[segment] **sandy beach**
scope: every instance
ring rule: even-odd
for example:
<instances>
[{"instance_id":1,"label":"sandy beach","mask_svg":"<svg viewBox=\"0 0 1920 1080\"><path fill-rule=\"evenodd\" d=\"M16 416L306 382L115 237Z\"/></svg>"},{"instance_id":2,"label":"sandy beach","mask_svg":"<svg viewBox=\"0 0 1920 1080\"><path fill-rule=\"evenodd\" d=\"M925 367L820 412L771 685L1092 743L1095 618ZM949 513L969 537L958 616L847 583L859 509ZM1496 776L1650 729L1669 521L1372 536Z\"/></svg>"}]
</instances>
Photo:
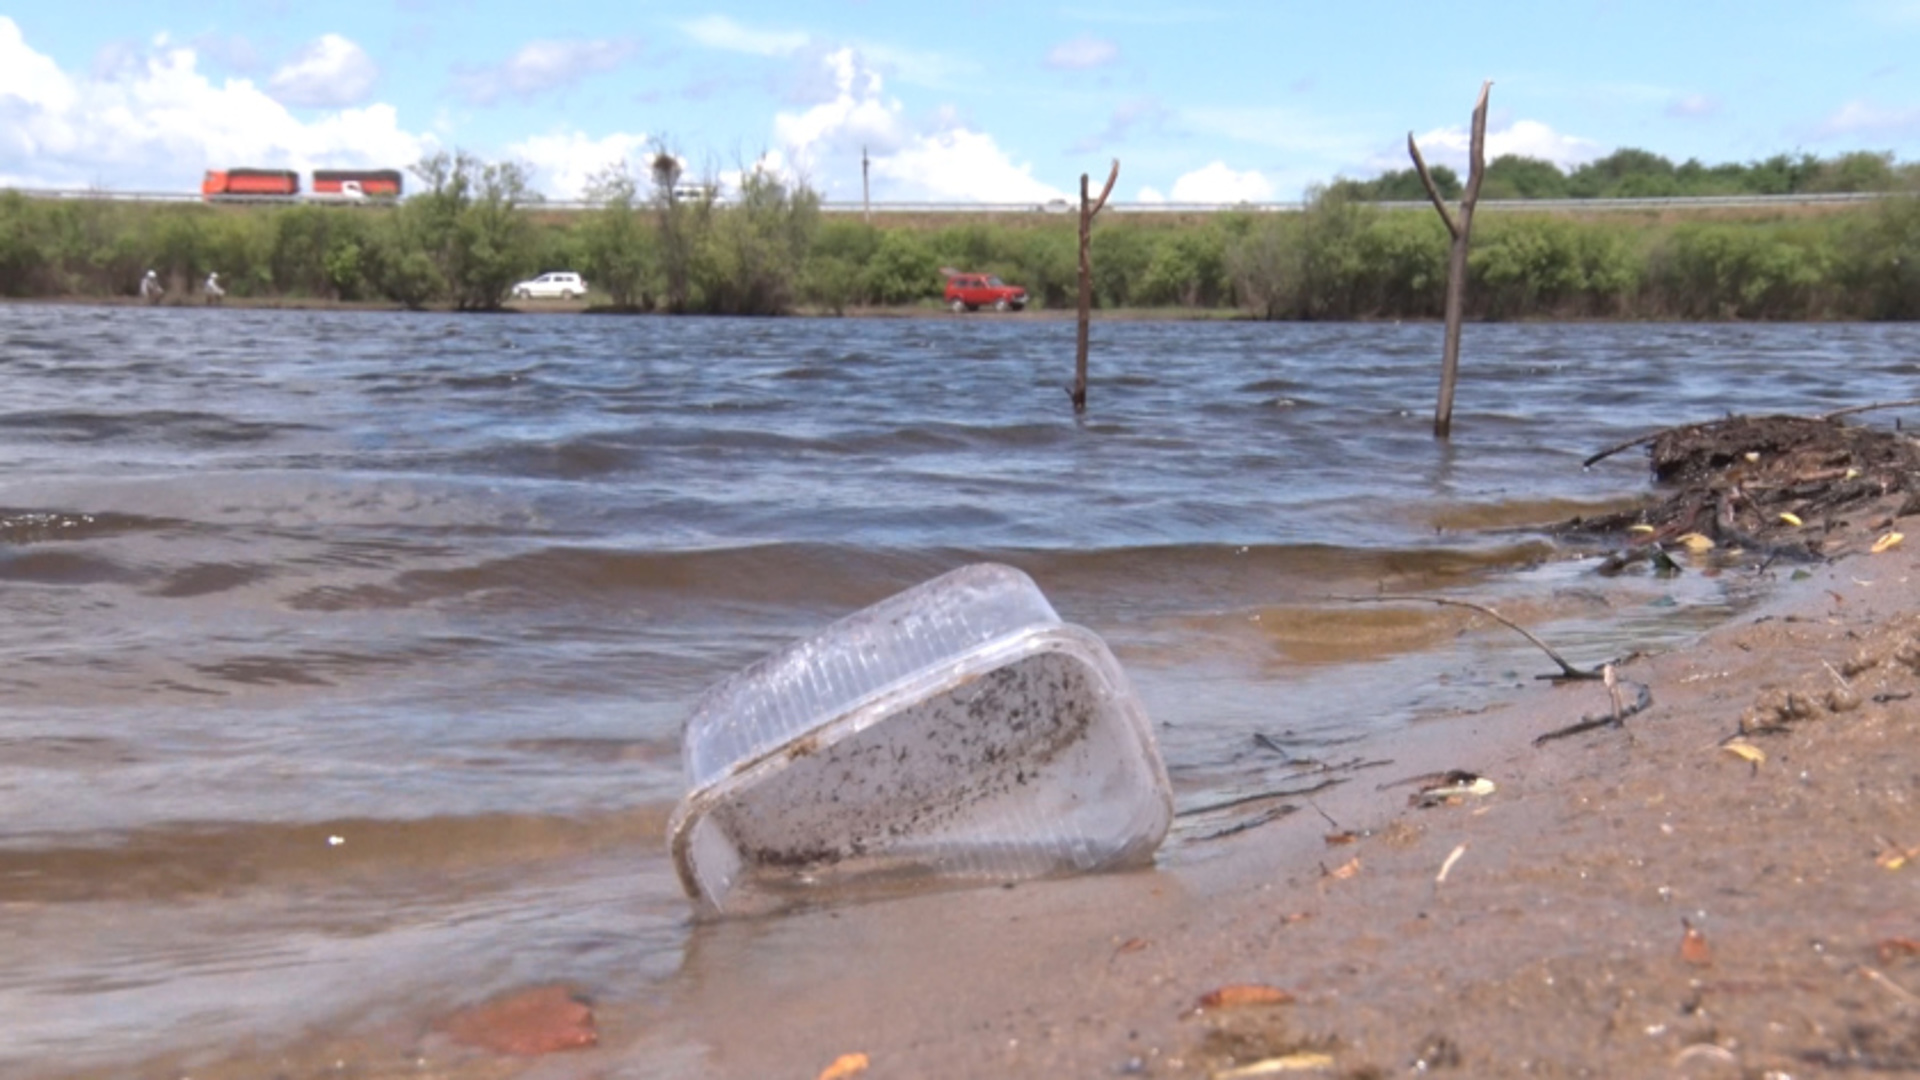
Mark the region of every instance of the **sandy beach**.
<instances>
[{"instance_id":1,"label":"sandy beach","mask_svg":"<svg viewBox=\"0 0 1920 1080\"><path fill-rule=\"evenodd\" d=\"M1207 840L1191 832L1148 871L931 894L696 925L679 972L644 1001L552 977L590 1010L594 1045L538 1054L492 1053L448 1035L458 1020L396 1011L278 1047L238 1048L230 1059L153 1062L152 1077L819 1077L846 1055L839 1074L877 1077L1322 1076L1807 1076L1920 1071L1920 764L1911 735L1920 695L1920 581L1913 543L1868 550L1898 524L1882 505L1828 537L1825 565L1760 569L1778 582L1765 602L1689 647L1616 665L1623 701L1645 686L1651 705L1614 725L1536 745L1536 736L1612 710L1600 682L1542 683L1481 714L1438 720L1301 771L1262 823ZM1492 791L1421 798L1424 775L1460 769L1491 782Z\"/></svg>"}]
</instances>

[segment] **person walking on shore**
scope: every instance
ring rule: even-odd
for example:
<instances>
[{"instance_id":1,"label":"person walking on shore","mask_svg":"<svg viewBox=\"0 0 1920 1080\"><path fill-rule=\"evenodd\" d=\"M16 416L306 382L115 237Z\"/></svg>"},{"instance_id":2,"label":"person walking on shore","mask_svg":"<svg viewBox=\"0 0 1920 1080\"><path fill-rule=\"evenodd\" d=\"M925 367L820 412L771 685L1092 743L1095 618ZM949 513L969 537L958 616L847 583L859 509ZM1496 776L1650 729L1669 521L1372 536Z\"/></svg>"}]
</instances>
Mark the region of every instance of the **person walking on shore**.
<instances>
[{"instance_id":1,"label":"person walking on shore","mask_svg":"<svg viewBox=\"0 0 1920 1080\"><path fill-rule=\"evenodd\" d=\"M141 281L139 287L139 294L143 301L150 304L157 304L164 293L164 289L155 271L148 269Z\"/></svg>"},{"instance_id":2,"label":"person walking on shore","mask_svg":"<svg viewBox=\"0 0 1920 1080\"><path fill-rule=\"evenodd\" d=\"M207 304L212 305L221 304L225 295L225 289L219 284L217 271L209 273L203 287Z\"/></svg>"}]
</instances>

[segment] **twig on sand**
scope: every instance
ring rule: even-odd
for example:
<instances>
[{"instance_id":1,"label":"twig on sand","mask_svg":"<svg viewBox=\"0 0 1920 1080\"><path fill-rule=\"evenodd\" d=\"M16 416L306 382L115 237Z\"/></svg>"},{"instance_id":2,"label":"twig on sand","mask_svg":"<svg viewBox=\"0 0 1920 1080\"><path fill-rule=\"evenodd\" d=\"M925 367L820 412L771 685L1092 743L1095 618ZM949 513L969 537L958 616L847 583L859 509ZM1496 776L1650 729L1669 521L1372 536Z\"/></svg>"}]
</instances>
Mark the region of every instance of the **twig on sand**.
<instances>
[{"instance_id":1,"label":"twig on sand","mask_svg":"<svg viewBox=\"0 0 1920 1080\"><path fill-rule=\"evenodd\" d=\"M1530 631L1490 607L1476 603L1448 598L1417 595L1383 594L1378 596L1337 598L1354 603L1389 602L1420 602L1446 606L1464 607L1482 613L1519 633L1542 651L1561 668L1561 674L1537 677L1559 680L1596 680L1604 677L1601 669L1586 671L1577 668Z\"/></svg>"},{"instance_id":2,"label":"twig on sand","mask_svg":"<svg viewBox=\"0 0 1920 1080\"><path fill-rule=\"evenodd\" d=\"M1578 722L1537 736L1532 742L1536 747L1550 741L1605 727L1624 727L1625 718L1649 708L1652 703L1651 690L1646 685L1628 680L1619 680L1609 688L1611 711L1595 716L1583 716ZM1636 687L1636 700L1630 705L1624 703L1618 686L1622 683Z\"/></svg>"},{"instance_id":3,"label":"twig on sand","mask_svg":"<svg viewBox=\"0 0 1920 1080\"><path fill-rule=\"evenodd\" d=\"M1909 991L1879 971L1863 965L1858 969L1863 976L1881 985L1901 1001L1909 1006L1920 1005L1920 997Z\"/></svg>"}]
</instances>

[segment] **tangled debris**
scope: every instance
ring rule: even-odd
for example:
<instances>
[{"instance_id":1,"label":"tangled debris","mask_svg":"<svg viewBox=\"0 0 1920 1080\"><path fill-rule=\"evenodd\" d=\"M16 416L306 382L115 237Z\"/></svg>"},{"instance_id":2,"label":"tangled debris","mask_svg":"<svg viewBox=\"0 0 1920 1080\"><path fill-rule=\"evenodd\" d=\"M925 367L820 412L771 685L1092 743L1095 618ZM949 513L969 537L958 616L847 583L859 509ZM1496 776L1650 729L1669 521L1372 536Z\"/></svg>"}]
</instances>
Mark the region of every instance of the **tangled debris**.
<instances>
[{"instance_id":1,"label":"tangled debris","mask_svg":"<svg viewBox=\"0 0 1920 1080\"><path fill-rule=\"evenodd\" d=\"M1552 530L1564 538L1611 544L1625 537L1630 545L1602 566L1605 573L1643 559L1662 565L1665 549L1679 545L1697 553L1712 549L1723 557L1809 561L1840 554L1827 545L1852 514L1895 518L1920 511L1920 442L1897 429L1885 430L1841 423L1840 415L1912 403L1902 401L1815 416L1739 416L1671 428L1594 454L1585 465L1631 448L1648 444L1651 471L1667 494L1653 505L1593 518L1574 518Z\"/></svg>"}]
</instances>

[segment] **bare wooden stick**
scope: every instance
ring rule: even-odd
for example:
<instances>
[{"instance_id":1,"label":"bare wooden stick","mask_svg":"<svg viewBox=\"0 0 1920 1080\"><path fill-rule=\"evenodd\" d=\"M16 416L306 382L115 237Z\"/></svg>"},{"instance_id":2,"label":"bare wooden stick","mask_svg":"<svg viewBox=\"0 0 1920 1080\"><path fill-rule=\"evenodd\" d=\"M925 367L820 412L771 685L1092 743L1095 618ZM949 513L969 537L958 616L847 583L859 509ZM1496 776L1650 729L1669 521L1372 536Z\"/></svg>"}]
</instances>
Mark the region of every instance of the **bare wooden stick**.
<instances>
[{"instance_id":1,"label":"bare wooden stick","mask_svg":"<svg viewBox=\"0 0 1920 1080\"><path fill-rule=\"evenodd\" d=\"M1407 143L1409 152L1415 164L1418 175L1432 203L1448 231L1451 237L1459 237L1460 227L1447 207L1441 194L1431 176L1418 147L1412 132L1409 132Z\"/></svg>"},{"instance_id":2,"label":"bare wooden stick","mask_svg":"<svg viewBox=\"0 0 1920 1080\"><path fill-rule=\"evenodd\" d=\"M1078 308L1075 379L1068 391L1076 413L1084 412L1087 390L1090 316L1092 295L1090 252L1090 235L1092 219L1105 205L1117 179L1120 164L1116 158L1112 163L1109 176L1097 200L1089 200L1089 176L1083 173L1080 179L1080 210L1078 240Z\"/></svg>"},{"instance_id":3,"label":"bare wooden stick","mask_svg":"<svg viewBox=\"0 0 1920 1080\"><path fill-rule=\"evenodd\" d=\"M1383 594L1378 596L1338 598L1352 603L1389 602L1416 602L1467 608L1482 613L1519 633L1542 651L1562 669L1562 675L1546 677L1576 680L1595 680L1604 678L1603 670L1583 671L1575 667L1557 652L1524 627L1485 605L1448 598L1417 595Z\"/></svg>"},{"instance_id":4,"label":"bare wooden stick","mask_svg":"<svg viewBox=\"0 0 1920 1080\"><path fill-rule=\"evenodd\" d=\"M1889 408L1912 407L1920 404L1920 399L1908 399L1899 401L1879 402L1840 409L1817 415L1814 419L1825 420L1830 420L1843 416Z\"/></svg>"},{"instance_id":5,"label":"bare wooden stick","mask_svg":"<svg viewBox=\"0 0 1920 1080\"><path fill-rule=\"evenodd\" d=\"M1654 441L1666 432L1662 430L1633 439L1607 448L1585 459L1582 463L1582 468L1588 468L1600 461L1615 454Z\"/></svg>"},{"instance_id":6,"label":"bare wooden stick","mask_svg":"<svg viewBox=\"0 0 1920 1080\"><path fill-rule=\"evenodd\" d=\"M1468 265L1468 253L1473 216L1485 170L1485 132L1491 80L1483 83L1472 117L1468 182L1463 192L1457 218L1448 212L1411 133L1408 137L1409 152L1422 182L1452 238L1445 309L1445 332L1440 390L1435 416L1434 432L1436 439L1450 438L1452 404L1456 382Z\"/></svg>"}]
</instances>

